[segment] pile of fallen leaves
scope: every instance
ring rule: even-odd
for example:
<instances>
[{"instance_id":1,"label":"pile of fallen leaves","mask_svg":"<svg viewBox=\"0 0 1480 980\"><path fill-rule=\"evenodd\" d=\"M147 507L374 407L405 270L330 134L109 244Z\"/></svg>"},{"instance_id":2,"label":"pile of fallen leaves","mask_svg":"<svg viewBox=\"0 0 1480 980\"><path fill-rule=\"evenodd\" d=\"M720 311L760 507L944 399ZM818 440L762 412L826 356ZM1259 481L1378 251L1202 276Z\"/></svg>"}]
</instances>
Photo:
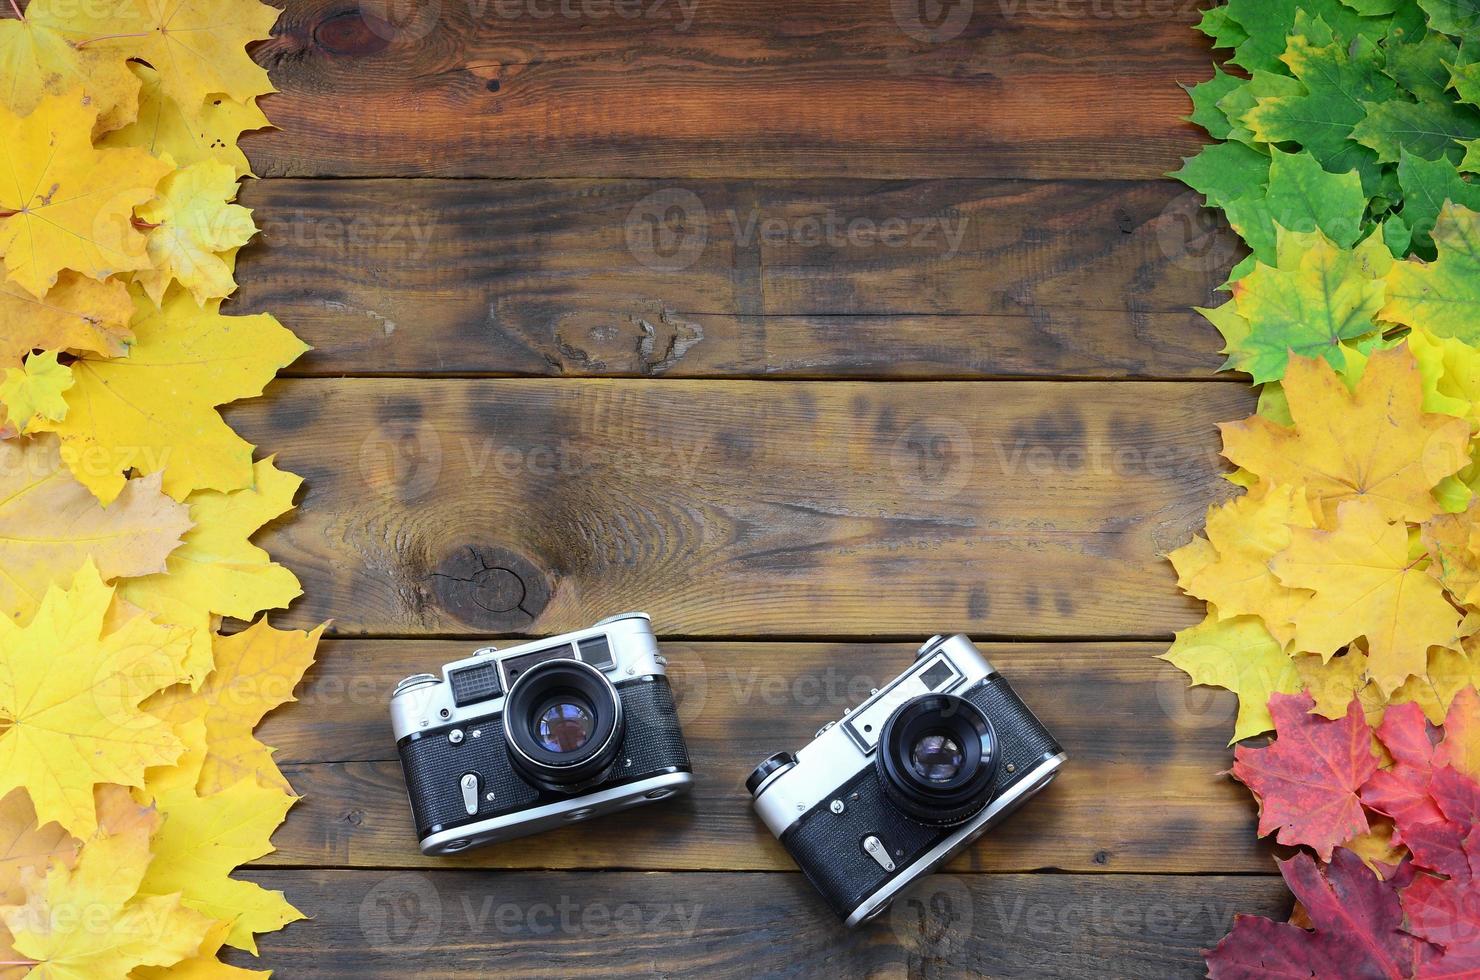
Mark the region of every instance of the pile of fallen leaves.
<instances>
[{"instance_id":1,"label":"pile of fallen leaves","mask_svg":"<svg viewBox=\"0 0 1480 980\"><path fill-rule=\"evenodd\" d=\"M1275 731L1268 746L1239 745L1232 773L1258 797L1260 833L1298 850L1279 867L1299 902L1289 923L1243 915L1207 960L1211 976L1480 977L1480 614L1480 180L1480 74L1480 6L1446 0L1231 0L1206 12L1201 29L1231 54L1212 79L1190 89L1196 122L1217 139L1175 174L1221 211L1251 251L1231 272L1226 304L1203 312L1226 339L1227 364L1261 386L1257 415L1222 426L1224 452L1244 493L1209 511L1205 533L1171 555L1183 591L1209 604L1205 621L1180 633L1166 657L1198 683L1230 688L1240 700L1233 741Z\"/></svg>"},{"instance_id":2,"label":"pile of fallen leaves","mask_svg":"<svg viewBox=\"0 0 1480 980\"><path fill-rule=\"evenodd\" d=\"M302 917L281 894L230 876L235 867L270 852L269 839L296 797L253 730L266 712L287 700L312 659L319 633L274 630L264 620L230 636L219 632L224 617L248 620L299 595L298 581L248 540L261 526L289 510L300 480L262 459L220 419L216 406L253 395L306 348L270 316L225 316L220 302L234 290L234 255L256 232L248 210L232 203L248 165L236 142L241 132L267 125L254 99L272 90L265 73L246 54L246 44L265 37L278 12L253 0L112 0L106 3L35 0L0 24L0 612L0 977L261 976L217 962L223 944L256 952L255 936Z\"/></svg>"}]
</instances>

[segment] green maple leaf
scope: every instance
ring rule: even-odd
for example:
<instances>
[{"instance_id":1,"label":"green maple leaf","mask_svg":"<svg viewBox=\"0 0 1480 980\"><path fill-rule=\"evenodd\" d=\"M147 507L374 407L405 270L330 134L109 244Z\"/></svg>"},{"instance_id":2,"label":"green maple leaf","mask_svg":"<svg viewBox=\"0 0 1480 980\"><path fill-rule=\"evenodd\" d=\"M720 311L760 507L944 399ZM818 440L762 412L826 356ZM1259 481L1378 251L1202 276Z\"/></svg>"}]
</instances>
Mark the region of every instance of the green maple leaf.
<instances>
[{"instance_id":1,"label":"green maple leaf","mask_svg":"<svg viewBox=\"0 0 1480 980\"><path fill-rule=\"evenodd\" d=\"M1243 116L1243 121L1261 142L1295 142L1310 150L1325 169L1338 174L1355 169L1361 174L1364 190L1375 195L1381 186L1381 170L1375 151L1351 139L1353 128L1367 116L1366 102L1382 103L1396 99L1400 95L1394 82L1383 71L1382 54L1374 44L1360 37L1348 47L1337 43L1315 45L1302 36L1294 36L1283 59L1305 88L1304 94L1259 99L1257 105Z\"/></svg>"},{"instance_id":2,"label":"green maple leaf","mask_svg":"<svg viewBox=\"0 0 1480 980\"><path fill-rule=\"evenodd\" d=\"M1472 184L1464 179L1454 164L1443 158L1431 161L1403 153L1396 171L1403 196L1402 219L1411 231L1414 250L1424 259L1433 259L1435 252L1430 233L1445 202L1453 201L1471 209L1480 210L1480 184Z\"/></svg>"},{"instance_id":3,"label":"green maple leaf","mask_svg":"<svg viewBox=\"0 0 1480 980\"><path fill-rule=\"evenodd\" d=\"M1400 8L1408 0L1342 0L1345 4L1363 16L1379 16L1390 15Z\"/></svg>"},{"instance_id":4,"label":"green maple leaf","mask_svg":"<svg viewBox=\"0 0 1480 980\"><path fill-rule=\"evenodd\" d=\"M1381 223L1381 236L1394 258L1402 259L1413 249L1414 232L1400 215L1390 215Z\"/></svg>"},{"instance_id":5,"label":"green maple leaf","mask_svg":"<svg viewBox=\"0 0 1480 980\"><path fill-rule=\"evenodd\" d=\"M1184 86L1193 104L1193 111L1186 119L1205 129L1215 140L1226 140L1233 127L1228 117L1219 106L1219 102L1233 90L1247 84L1245 80L1224 72L1216 66L1211 79L1190 87Z\"/></svg>"},{"instance_id":6,"label":"green maple leaf","mask_svg":"<svg viewBox=\"0 0 1480 980\"><path fill-rule=\"evenodd\" d=\"M1322 231L1331 241L1342 247L1351 247L1360 237L1367 201L1356 172L1339 175L1327 173L1309 153L1290 154L1272 148L1267 187L1227 203L1224 209L1227 220L1253 252L1231 272L1230 281L1237 280L1250 271L1257 261L1273 266L1277 260L1277 227L1294 232Z\"/></svg>"},{"instance_id":7,"label":"green maple leaf","mask_svg":"<svg viewBox=\"0 0 1480 980\"><path fill-rule=\"evenodd\" d=\"M1374 235L1355 249L1343 249L1320 232L1293 232L1277 228L1277 263L1273 266L1261 263L1232 286L1235 313L1247 323L1247 335L1230 339L1228 367L1248 372L1257 384L1282 378L1291 351L1306 357L1323 357L1340 371L1346 364L1341 345L1375 331L1374 318L1383 305L1384 285L1381 277L1394 262L1385 244Z\"/></svg>"},{"instance_id":8,"label":"green maple leaf","mask_svg":"<svg viewBox=\"0 0 1480 980\"><path fill-rule=\"evenodd\" d=\"M1457 161L1463 156L1461 142L1480 138L1480 111L1439 97L1429 97L1417 102L1398 100L1365 104L1366 117L1352 129L1352 138L1376 151L1379 161L1385 163L1398 162L1403 150L1430 161L1446 157Z\"/></svg>"},{"instance_id":9,"label":"green maple leaf","mask_svg":"<svg viewBox=\"0 0 1480 980\"><path fill-rule=\"evenodd\" d=\"M1300 81L1287 75L1255 70L1244 84L1231 90L1218 101L1217 108L1223 112L1231 125L1227 138L1252 145L1260 142L1243 121L1243 117L1258 104L1259 100L1302 95L1307 91Z\"/></svg>"},{"instance_id":10,"label":"green maple leaf","mask_svg":"<svg viewBox=\"0 0 1480 980\"><path fill-rule=\"evenodd\" d=\"M1334 243L1343 247L1352 247L1360 236L1367 199L1363 192L1359 175L1354 171L1338 174L1329 173L1308 153L1288 153L1272 150L1266 199L1274 221L1287 231L1304 232L1320 230Z\"/></svg>"},{"instance_id":11,"label":"green maple leaf","mask_svg":"<svg viewBox=\"0 0 1480 980\"><path fill-rule=\"evenodd\" d=\"M1438 254L1437 259L1430 263L1414 260L1395 263L1387 274L1387 301L1381 312L1382 318L1391 322L1423 328L1436 337L1454 337L1470 344L1480 343L1480 213L1452 203L1445 203L1431 234Z\"/></svg>"},{"instance_id":12,"label":"green maple leaf","mask_svg":"<svg viewBox=\"0 0 1480 980\"><path fill-rule=\"evenodd\" d=\"M1217 6L1204 11L1203 15L1197 29L1213 40L1213 46L1217 48L1233 48L1249 39L1249 34L1233 19L1226 6Z\"/></svg>"},{"instance_id":13,"label":"green maple leaf","mask_svg":"<svg viewBox=\"0 0 1480 980\"><path fill-rule=\"evenodd\" d=\"M1472 37L1480 35L1480 0L1418 0L1418 4L1428 16L1431 28L1449 34L1462 37Z\"/></svg>"},{"instance_id":14,"label":"green maple leaf","mask_svg":"<svg viewBox=\"0 0 1480 980\"><path fill-rule=\"evenodd\" d=\"M1446 91L1451 81L1449 67L1460 57L1460 49L1454 40L1441 33L1425 30L1413 36L1391 29L1385 47L1387 72L1403 88L1421 98L1450 99Z\"/></svg>"},{"instance_id":15,"label":"green maple leaf","mask_svg":"<svg viewBox=\"0 0 1480 980\"><path fill-rule=\"evenodd\" d=\"M1472 44L1467 44L1462 47L1458 56L1447 65L1450 75L1450 86L1462 102L1480 106L1480 48Z\"/></svg>"},{"instance_id":16,"label":"green maple leaf","mask_svg":"<svg viewBox=\"0 0 1480 980\"><path fill-rule=\"evenodd\" d=\"M1480 140L1473 140L1465 143L1465 155L1459 165L1460 170L1470 173L1480 174Z\"/></svg>"},{"instance_id":17,"label":"green maple leaf","mask_svg":"<svg viewBox=\"0 0 1480 980\"><path fill-rule=\"evenodd\" d=\"M1224 208L1232 201L1264 186L1268 179L1270 157L1240 142L1225 142L1206 145L1200 153L1185 160L1181 169L1168 175L1180 180L1205 196L1209 206Z\"/></svg>"},{"instance_id":18,"label":"green maple leaf","mask_svg":"<svg viewBox=\"0 0 1480 980\"><path fill-rule=\"evenodd\" d=\"M1388 24L1385 18L1364 16L1338 0L1229 0L1227 6L1228 16L1242 28L1249 38L1237 44L1236 54L1229 61L1248 70L1282 71L1281 59L1291 35L1306 35L1312 29L1322 34L1322 43L1347 43L1361 36L1374 44L1386 34ZM1324 30L1311 26L1315 18L1323 22Z\"/></svg>"}]
</instances>

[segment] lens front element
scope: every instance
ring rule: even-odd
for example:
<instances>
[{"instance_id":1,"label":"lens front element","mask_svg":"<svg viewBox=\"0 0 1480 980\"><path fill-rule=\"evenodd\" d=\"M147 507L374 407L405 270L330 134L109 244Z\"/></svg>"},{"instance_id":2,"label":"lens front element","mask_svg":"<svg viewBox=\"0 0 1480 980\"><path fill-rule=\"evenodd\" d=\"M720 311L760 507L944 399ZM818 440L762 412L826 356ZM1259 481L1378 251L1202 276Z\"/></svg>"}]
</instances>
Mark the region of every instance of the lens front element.
<instances>
[{"instance_id":1,"label":"lens front element","mask_svg":"<svg viewBox=\"0 0 1480 980\"><path fill-rule=\"evenodd\" d=\"M505 703L504 730L511 761L518 773L534 784L555 792L579 793L602 781L610 772L623 744L625 726L620 695L602 671L579 660L561 658L546 661L526 669L512 685Z\"/></svg>"},{"instance_id":2,"label":"lens front element","mask_svg":"<svg viewBox=\"0 0 1480 980\"><path fill-rule=\"evenodd\" d=\"M567 699L559 699L541 711L536 724L536 733L539 744L549 751L557 753L575 752L585 746L590 740L595 728L595 720L592 712L583 704Z\"/></svg>"},{"instance_id":3,"label":"lens front element","mask_svg":"<svg viewBox=\"0 0 1480 980\"><path fill-rule=\"evenodd\" d=\"M911 755L911 762L916 772L926 780L936 783L947 783L958 775L965 758L963 750L950 734L945 732L935 732L923 736L915 742Z\"/></svg>"},{"instance_id":4,"label":"lens front element","mask_svg":"<svg viewBox=\"0 0 1480 980\"><path fill-rule=\"evenodd\" d=\"M995 731L985 713L973 703L953 694L926 694L903 704L885 721L876 750L876 768L886 794L894 805L919 821L943 825L959 824L979 812L992 799L1000 755Z\"/></svg>"}]
</instances>

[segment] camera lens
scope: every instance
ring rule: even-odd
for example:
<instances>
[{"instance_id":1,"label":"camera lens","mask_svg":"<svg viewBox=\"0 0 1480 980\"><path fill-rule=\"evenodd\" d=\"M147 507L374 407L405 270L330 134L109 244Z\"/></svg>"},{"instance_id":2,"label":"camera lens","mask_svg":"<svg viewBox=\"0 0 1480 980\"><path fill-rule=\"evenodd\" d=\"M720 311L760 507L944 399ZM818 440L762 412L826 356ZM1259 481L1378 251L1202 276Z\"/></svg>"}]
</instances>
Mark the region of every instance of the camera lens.
<instances>
[{"instance_id":1,"label":"camera lens","mask_svg":"<svg viewBox=\"0 0 1480 980\"><path fill-rule=\"evenodd\" d=\"M990 801L996 780L999 752L997 738L988 717L974 704L956 695L927 694L905 703L892 714L883 727L877 747L876 767L887 797L893 804L918 821L942 825L959 824L979 812Z\"/></svg>"},{"instance_id":2,"label":"camera lens","mask_svg":"<svg viewBox=\"0 0 1480 980\"><path fill-rule=\"evenodd\" d=\"M539 714L536 725L536 731L539 744L550 752L565 753L577 751L588 743L595 728L595 720L591 711L584 705L568 699L560 699L548 706Z\"/></svg>"},{"instance_id":3,"label":"camera lens","mask_svg":"<svg viewBox=\"0 0 1480 980\"><path fill-rule=\"evenodd\" d=\"M912 765L919 775L930 782L944 783L956 778L965 759L964 751L948 732L933 732L922 737L915 742L910 757Z\"/></svg>"},{"instance_id":4,"label":"camera lens","mask_svg":"<svg viewBox=\"0 0 1480 980\"><path fill-rule=\"evenodd\" d=\"M518 773L532 783L555 792L578 793L605 779L620 753L625 731L621 700L615 688L601 671L578 660L562 658L546 661L526 669L511 686L505 705L504 732L511 760Z\"/></svg>"}]
</instances>

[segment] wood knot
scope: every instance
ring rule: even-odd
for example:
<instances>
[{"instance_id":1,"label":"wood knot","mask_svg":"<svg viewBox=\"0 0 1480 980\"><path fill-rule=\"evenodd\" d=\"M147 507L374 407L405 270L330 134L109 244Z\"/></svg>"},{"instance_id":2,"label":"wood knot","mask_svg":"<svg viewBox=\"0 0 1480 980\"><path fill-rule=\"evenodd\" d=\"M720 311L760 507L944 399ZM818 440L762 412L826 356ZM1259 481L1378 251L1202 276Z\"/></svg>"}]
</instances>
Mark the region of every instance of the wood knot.
<instances>
[{"instance_id":1,"label":"wood knot","mask_svg":"<svg viewBox=\"0 0 1480 980\"><path fill-rule=\"evenodd\" d=\"M332 54L351 56L365 56L377 53L388 47L391 33L372 22L373 14L366 14L358 8L330 15L318 23L312 32L313 42L319 48Z\"/></svg>"},{"instance_id":2,"label":"wood knot","mask_svg":"<svg viewBox=\"0 0 1480 980\"><path fill-rule=\"evenodd\" d=\"M433 590L442 608L463 623L475 628L500 632L513 632L523 629L536 621L550 600L550 590L544 574L529 560L504 548L480 545L470 545L461 548L443 561L431 575Z\"/></svg>"}]
</instances>

